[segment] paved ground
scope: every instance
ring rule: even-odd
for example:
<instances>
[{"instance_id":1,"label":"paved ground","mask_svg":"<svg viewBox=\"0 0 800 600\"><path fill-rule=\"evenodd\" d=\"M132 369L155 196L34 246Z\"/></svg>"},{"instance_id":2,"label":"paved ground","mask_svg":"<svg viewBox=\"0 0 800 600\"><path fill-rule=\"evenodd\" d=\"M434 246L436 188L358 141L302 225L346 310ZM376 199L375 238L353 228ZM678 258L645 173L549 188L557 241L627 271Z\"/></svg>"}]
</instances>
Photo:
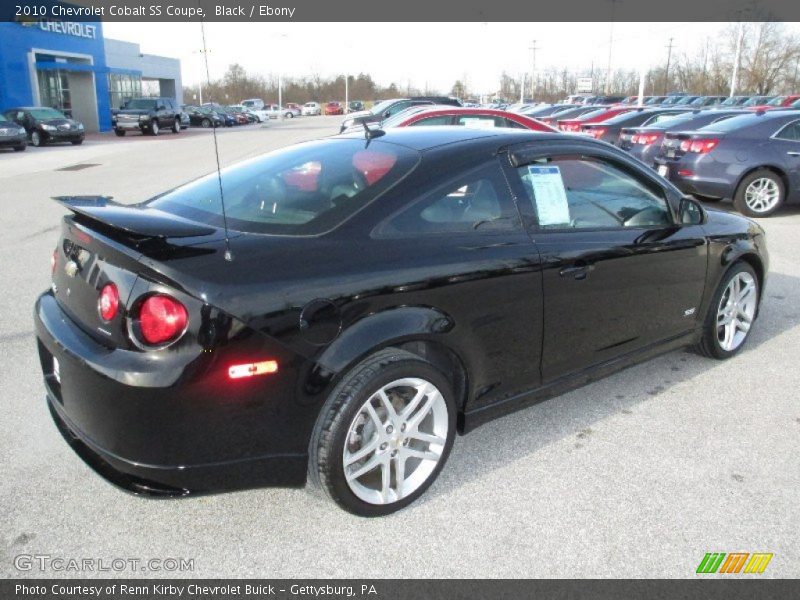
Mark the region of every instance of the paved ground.
<instances>
[{"instance_id":1,"label":"paved ground","mask_svg":"<svg viewBox=\"0 0 800 600\"><path fill-rule=\"evenodd\" d=\"M766 222L773 264L762 313L745 353L723 364L677 351L580 390L490 424L457 441L453 453L440 479L415 506L383 520L365 520L348 515L306 490L268 489L173 501L139 499L120 492L90 471L62 441L46 413L32 330L31 311L35 296L49 284L49 260L62 210L47 197L58 194L104 193L132 202L214 169L211 132L143 140L91 139L83 147L33 148L22 154L0 153L0 205L3 290L0 299L0 379L3 391L0 414L0 576L20 576L12 561L19 554L104 558L194 557L196 576L343 577L691 577L706 551L775 553L764 576L800 577L800 452L800 370L796 367L800 350L800 211L794 209ZM313 118L265 127L228 130L219 135L220 155L226 164L261 151L334 131L338 119ZM81 171L56 171L81 162L98 164Z\"/></svg>"}]
</instances>

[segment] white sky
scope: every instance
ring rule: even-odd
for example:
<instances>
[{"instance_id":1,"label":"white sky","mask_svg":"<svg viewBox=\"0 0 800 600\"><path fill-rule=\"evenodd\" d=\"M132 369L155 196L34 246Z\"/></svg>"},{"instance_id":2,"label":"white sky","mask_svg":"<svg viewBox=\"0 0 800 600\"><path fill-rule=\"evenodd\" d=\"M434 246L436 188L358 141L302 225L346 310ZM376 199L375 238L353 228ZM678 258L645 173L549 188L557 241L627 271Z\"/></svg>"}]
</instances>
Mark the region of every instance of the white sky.
<instances>
[{"instance_id":1,"label":"white sky","mask_svg":"<svg viewBox=\"0 0 800 600\"><path fill-rule=\"evenodd\" d=\"M230 63L239 62L248 72L269 75L299 76L369 73L379 84L387 85L392 82L424 89L426 85L447 94L455 81L466 76L471 91L490 92L496 89L503 69L515 78L532 70L532 40L539 48L536 54L537 71L552 67L589 70L593 61L595 70L605 70L608 64L610 23L228 23L212 22L205 25L212 80L221 76ZM694 52L707 42L716 43L725 23L614 23L612 68L638 68L664 64L670 36L673 40L675 55ZM202 46L199 23L130 23L108 22L103 24L104 36L139 43L143 52L178 58L182 61L184 85L194 84L204 74L200 50ZM786 25L798 31L798 23Z\"/></svg>"}]
</instances>

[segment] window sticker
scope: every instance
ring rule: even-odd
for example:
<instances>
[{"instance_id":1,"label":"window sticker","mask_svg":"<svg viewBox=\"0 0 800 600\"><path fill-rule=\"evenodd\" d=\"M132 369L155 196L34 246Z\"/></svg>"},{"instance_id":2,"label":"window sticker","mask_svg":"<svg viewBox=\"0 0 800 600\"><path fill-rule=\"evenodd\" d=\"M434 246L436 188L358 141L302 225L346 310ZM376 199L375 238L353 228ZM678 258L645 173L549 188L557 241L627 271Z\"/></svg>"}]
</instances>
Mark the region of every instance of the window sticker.
<instances>
[{"instance_id":1,"label":"window sticker","mask_svg":"<svg viewBox=\"0 0 800 600\"><path fill-rule=\"evenodd\" d=\"M559 167L555 166L536 166L530 165L528 169L533 190L538 219L540 226L569 226L571 220L568 201L564 184Z\"/></svg>"},{"instance_id":2,"label":"window sticker","mask_svg":"<svg viewBox=\"0 0 800 600\"><path fill-rule=\"evenodd\" d=\"M489 129L495 127L495 119L469 118L462 118L462 122L463 126L467 128L480 129Z\"/></svg>"}]
</instances>

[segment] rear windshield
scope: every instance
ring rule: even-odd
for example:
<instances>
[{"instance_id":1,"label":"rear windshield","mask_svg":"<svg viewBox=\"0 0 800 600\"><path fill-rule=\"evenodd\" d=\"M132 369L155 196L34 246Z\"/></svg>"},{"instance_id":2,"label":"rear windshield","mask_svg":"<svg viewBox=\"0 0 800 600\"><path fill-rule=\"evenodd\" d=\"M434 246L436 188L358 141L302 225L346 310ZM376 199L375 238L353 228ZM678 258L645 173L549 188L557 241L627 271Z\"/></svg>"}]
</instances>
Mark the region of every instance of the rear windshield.
<instances>
[{"instance_id":1,"label":"rear windshield","mask_svg":"<svg viewBox=\"0 0 800 600\"><path fill-rule=\"evenodd\" d=\"M662 125L667 126L672 124L676 124L696 116L696 113L689 112L685 113L665 113L654 116L645 123L645 126L657 125Z\"/></svg>"},{"instance_id":2,"label":"rear windshield","mask_svg":"<svg viewBox=\"0 0 800 600\"><path fill-rule=\"evenodd\" d=\"M230 229L254 233L293 235L315 235L334 228L377 197L414 168L420 155L412 149L374 140L368 146L362 139L333 139L298 145L266 154L223 170L221 176L228 225ZM215 172L150 200L148 206L220 228L223 224L219 176Z\"/></svg>"},{"instance_id":3,"label":"rear windshield","mask_svg":"<svg viewBox=\"0 0 800 600\"><path fill-rule=\"evenodd\" d=\"M726 133L764 122L763 116L756 114L749 114L737 116L714 123L701 128L702 130L706 130L723 133Z\"/></svg>"}]
</instances>

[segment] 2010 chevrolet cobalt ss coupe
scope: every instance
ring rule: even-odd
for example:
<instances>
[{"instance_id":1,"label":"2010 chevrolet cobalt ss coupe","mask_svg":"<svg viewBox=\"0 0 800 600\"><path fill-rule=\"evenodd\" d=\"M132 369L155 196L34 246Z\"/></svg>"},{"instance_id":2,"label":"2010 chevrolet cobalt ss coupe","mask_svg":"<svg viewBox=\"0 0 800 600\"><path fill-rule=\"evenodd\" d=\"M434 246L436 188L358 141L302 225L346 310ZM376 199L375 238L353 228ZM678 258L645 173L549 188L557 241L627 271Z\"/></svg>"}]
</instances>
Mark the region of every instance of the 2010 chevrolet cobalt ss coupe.
<instances>
[{"instance_id":1,"label":"2010 chevrolet cobalt ss coupe","mask_svg":"<svg viewBox=\"0 0 800 600\"><path fill-rule=\"evenodd\" d=\"M344 508L359 515L384 515L414 502L434 480L448 457L455 434L656 354L690 344L716 359L730 358L742 349L757 315L768 263L763 229L743 217L705 209L619 149L594 140L554 133L436 127L349 134L279 150L196 180L138 205L125 206L105 197L59 198L69 210L52 262L53 286L36 301L35 320L48 404L57 425L71 446L104 477L136 493L175 495L268 485L301 486L310 477Z\"/></svg>"}]
</instances>

